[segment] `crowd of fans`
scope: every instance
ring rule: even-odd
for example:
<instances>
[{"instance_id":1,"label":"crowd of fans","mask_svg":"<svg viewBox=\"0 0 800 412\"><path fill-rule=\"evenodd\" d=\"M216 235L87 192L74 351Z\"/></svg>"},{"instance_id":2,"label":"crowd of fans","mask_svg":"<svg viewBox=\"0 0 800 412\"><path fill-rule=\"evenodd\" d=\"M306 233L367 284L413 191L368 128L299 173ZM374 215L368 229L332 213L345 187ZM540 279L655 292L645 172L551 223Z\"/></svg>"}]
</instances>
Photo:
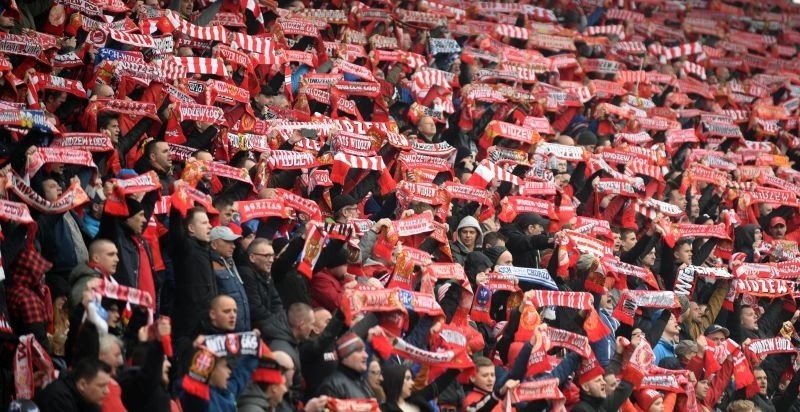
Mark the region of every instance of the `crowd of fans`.
<instances>
[{"instance_id":1,"label":"crowd of fans","mask_svg":"<svg viewBox=\"0 0 800 412\"><path fill-rule=\"evenodd\" d=\"M523 411L799 411L800 221L800 112L800 11L788 1L676 0L477 1L153 0L5 0L0 3L0 212L2 267L0 274L0 409L18 411L476 412Z\"/></svg>"}]
</instances>

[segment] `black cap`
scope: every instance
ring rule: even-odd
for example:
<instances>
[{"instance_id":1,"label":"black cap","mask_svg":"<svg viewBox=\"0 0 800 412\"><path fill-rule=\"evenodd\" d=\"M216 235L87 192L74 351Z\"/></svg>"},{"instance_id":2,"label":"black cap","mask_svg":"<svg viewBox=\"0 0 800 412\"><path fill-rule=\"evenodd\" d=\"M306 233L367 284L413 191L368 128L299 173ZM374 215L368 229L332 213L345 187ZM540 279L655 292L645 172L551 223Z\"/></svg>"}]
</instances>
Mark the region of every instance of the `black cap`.
<instances>
[{"instance_id":1,"label":"black cap","mask_svg":"<svg viewBox=\"0 0 800 412\"><path fill-rule=\"evenodd\" d=\"M514 222L520 226L524 228L530 225L542 225L545 229L548 225L547 220L537 214L530 212L526 212L520 214L516 217Z\"/></svg>"},{"instance_id":2,"label":"black cap","mask_svg":"<svg viewBox=\"0 0 800 412\"><path fill-rule=\"evenodd\" d=\"M359 204L357 200L351 196L346 194L341 195L337 196L332 200L332 210L335 214L345 207Z\"/></svg>"},{"instance_id":3,"label":"black cap","mask_svg":"<svg viewBox=\"0 0 800 412\"><path fill-rule=\"evenodd\" d=\"M493 265L497 264L497 261L502 254L507 251L507 248L503 246L494 246L483 250L483 254L490 259Z\"/></svg>"},{"instance_id":4,"label":"black cap","mask_svg":"<svg viewBox=\"0 0 800 412\"><path fill-rule=\"evenodd\" d=\"M714 324L710 326L705 330L704 335L707 336L711 334L719 332L723 332L723 333L727 339L730 335L730 331L726 328L717 324Z\"/></svg>"}]
</instances>

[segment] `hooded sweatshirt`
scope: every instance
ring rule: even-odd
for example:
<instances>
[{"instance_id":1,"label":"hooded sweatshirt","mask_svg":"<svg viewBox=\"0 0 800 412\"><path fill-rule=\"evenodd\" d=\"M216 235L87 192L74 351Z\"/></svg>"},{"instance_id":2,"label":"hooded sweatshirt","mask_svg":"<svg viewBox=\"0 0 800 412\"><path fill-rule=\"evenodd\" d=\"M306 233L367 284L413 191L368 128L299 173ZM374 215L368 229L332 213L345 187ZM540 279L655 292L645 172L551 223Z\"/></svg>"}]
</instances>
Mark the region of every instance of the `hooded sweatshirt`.
<instances>
[{"instance_id":1,"label":"hooded sweatshirt","mask_svg":"<svg viewBox=\"0 0 800 412\"><path fill-rule=\"evenodd\" d=\"M454 235L455 239L451 246L453 257L456 262L463 265L468 254L474 250L479 249L483 242L483 232L477 219L472 216L465 216L460 222ZM473 250L469 250L461 241L458 235L461 229L471 227L477 229L477 236Z\"/></svg>"}]
</instances>

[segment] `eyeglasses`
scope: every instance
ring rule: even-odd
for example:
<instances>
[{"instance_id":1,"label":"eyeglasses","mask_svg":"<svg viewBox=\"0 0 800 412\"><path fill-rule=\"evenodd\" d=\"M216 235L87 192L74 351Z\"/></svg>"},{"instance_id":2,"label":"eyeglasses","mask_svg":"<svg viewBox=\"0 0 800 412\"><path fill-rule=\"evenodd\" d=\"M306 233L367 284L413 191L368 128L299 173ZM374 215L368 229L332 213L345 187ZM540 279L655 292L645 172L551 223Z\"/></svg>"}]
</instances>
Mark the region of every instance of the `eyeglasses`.
<instances>
[{"instance_id":1,"label":"eyeglasses","mask_svg":"<svg viewBox=\"0 0 800 412\"><path fill-rule=\"evenodd\" d=\"M260 256L266 258L271 258L275 256L274 254L255 253L251 253L251 255Z\"/></svg>"}]
</instances>

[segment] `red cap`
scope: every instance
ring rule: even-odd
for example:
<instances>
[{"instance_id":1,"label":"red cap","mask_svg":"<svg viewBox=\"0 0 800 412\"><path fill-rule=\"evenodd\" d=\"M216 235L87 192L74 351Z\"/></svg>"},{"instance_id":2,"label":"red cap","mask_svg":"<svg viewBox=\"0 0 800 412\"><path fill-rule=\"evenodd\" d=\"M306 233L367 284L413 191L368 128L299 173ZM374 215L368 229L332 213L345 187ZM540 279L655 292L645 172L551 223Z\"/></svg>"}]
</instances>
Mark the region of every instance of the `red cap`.
<instances>
[{"instance_id":1,"label":"red cap","mask_svg":"<svg viewBox=\"0 0 800 412\"><path fill-rule=\"evenodd\" d=\"M786 222L784 218L780 217L772 217L769 222L769 227L771 228L780 225L786 226Z\"/></svg>"},{"instance_id":2,"label":"red cap","mask_svg":"<svg viewBox=\"0 0 800 412\"><path fill-rule=\"evenodd\" d=\"M595 357L593 356L588 359L584 359L581 364L577 372L577 381L578 385L582 385L590 381L599 376L603 376L604 370Z\"/></svg>"},{"instance_id":3,"label":"red cap","mask_svg":"<svg viewBox=\"0 0 800 412\"><path fill-rule=\"evenodd\" d=\"M637 404L643 411L648 411L653 403L658 399L664 397L661 393L655 390L651 389L647 389L643 390L635 391L634 395Z\"/></svg>"}]
</instances>

